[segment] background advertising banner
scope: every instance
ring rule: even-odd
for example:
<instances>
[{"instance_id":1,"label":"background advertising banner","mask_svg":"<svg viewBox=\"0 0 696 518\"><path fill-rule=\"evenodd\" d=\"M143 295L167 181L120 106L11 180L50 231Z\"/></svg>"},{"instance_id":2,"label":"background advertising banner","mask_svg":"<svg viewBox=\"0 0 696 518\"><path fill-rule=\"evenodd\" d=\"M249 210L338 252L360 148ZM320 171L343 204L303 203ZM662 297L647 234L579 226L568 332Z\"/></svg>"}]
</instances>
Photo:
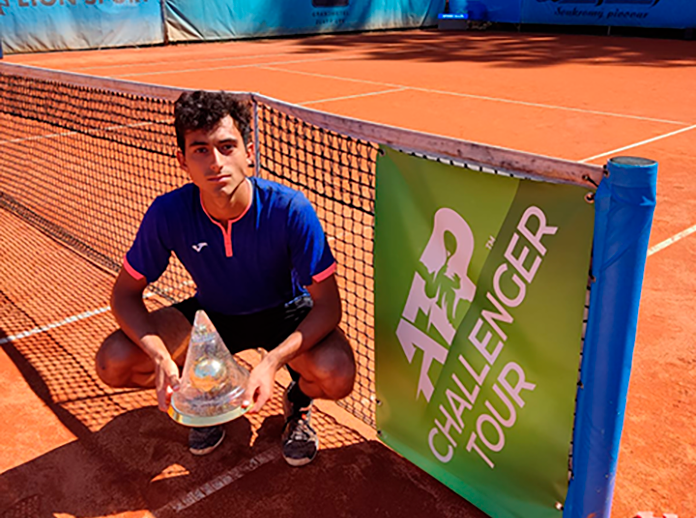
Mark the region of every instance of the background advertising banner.
<instances>
[{"instance_id":1,"label":"background advertising banner","mask_svg":"<svg viewBox=\"0 0 696 518\"><path fill-rule=\"evenodd\" d=\"M502 23L520 23L520 18L521 0L449 0L449 9L450 13L467 13L470 20L483 21L492 21Z\"/></svg>"},{"instance_id":2,"label":"background advertising banner","mask_svg":"<svg viewBox=\"0 0 696 518\"><path fill-rule=\"evenodd\" d=\"M293 1L261 0L247 0L243 2L231 2L223 0L165 0L167 33L170 41L222 40L243 37L253 37L395 28L418 27L437 24L437 15L443 11L446 0L297 0Z\"/></svg>"},{"instance_id":3,"label":"background advertising banner","mask_svg":"<svg viewBox=\"0 0 696 518\"><path fill-rule=\"evenodd\" d=\"M375 315L377 424L382 441L495 518L560 518L568 486L569 456L595 208L585 200L586 188L523 180L483 173L418 158L383 147L384 155L378 158L375 236Z\"/></svg>"},{"instance_id":4,"label":"background advertising banner","mask_svg":"<svg viewBox=\"0 0 696 518\"><path fill-rule=\"evenodd\" d=\"M620 26L662 28L689 28L696 27L696 1L692 0L522 0L522 23Z\"/></svg>"},{"instance_id":5,"label":"background advertising banner","mask_svg":"<svg viewBox=\"0 0 696 518\"><path fill-rule=\"evenodd\" d=\"M0 33L3 39L3 45L5 53L96 48L163 43L163 34L161 3L157 0L0 0Z\"/></svg>"}]
</instances>

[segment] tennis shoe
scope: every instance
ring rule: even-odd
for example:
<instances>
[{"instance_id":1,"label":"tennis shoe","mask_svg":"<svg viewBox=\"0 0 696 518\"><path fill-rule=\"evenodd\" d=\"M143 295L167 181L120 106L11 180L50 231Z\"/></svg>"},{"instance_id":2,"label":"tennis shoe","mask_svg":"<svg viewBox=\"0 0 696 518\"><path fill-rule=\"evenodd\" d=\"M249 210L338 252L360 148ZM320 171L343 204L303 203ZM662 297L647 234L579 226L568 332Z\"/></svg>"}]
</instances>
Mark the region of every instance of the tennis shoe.
<instances>
[{"instance_id":1,"label":"tennis shoe","mask_svg":"<svg viewBox=\"0 0 696 518\"><path fill-rule=\"evenodd\" d=\"M303 466L311 462L317 454L319 441L316 433L310 424L312 403L300 409L288 399L288 393L295 382L292 382L286 391L283 400L286 420L282 435L282 453L284 458L289 465L297 467Z\"/></svg>"},{"instance_id":2,"label":"tennis shoe","mask_svg":"<svg viewBox=\"0 0 696 518\"><path fill-rule=\"evenodd\" d=\"M316 433L310 424L310 410L305 413L292 417L286 421L282 437L282 449L283 457L289 465L297 467L303 466L311 462L317 454L318 448L318 438Z\"/></svg>"},{"instance_id":3,"label":"tennis shoe","mask_svg":"<svg viewBox=\"0 0 696 518\"><path fill-rule=\"evenodd\" d=\"M225 429L221 426L213 426L209 427L205 427L191 428L189 435L189 450L193 455L202 456L210 453L220 445L225 436Z\"/></svg>"}]
</instances>

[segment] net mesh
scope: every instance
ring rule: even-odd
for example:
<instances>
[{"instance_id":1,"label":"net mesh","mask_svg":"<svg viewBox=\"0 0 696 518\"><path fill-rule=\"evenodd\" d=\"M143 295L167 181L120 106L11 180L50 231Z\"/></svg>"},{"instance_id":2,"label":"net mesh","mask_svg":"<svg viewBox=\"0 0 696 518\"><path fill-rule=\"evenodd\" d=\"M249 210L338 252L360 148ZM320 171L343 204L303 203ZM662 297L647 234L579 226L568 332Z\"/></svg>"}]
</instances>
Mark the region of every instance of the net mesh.
<instances>
[{"instance_id":1,"label":"net mesh","mask_svg":"<svg viewBox=\"0 0 696 518\"><path fill-rule=\"evenodd\" d=\"M22 286L0 288L2 297L25 306L43 290L49 291L54 301L66 300L40 318L33 318L20 330L0 319L0 338L7 342L14 331L44 328L61 322L101 315L108 310L108 290L101 286L97 296L78 287L96 275L78 267L86 261L112 277L119 271L123 257L132 242L144 212L155 197L189 181L175 160L176 143L173 127L173 103L170 99L29 77L0 72L0 207L77 255L42 262L40 270L67 279L72 278L72 289L62 282L57 289L48 277L34 283L23 276ZM258 174L302 190L312 202L322 222L338 262L338 276L344 302L343 327L356 352L358 374L354 392L340 404L367 423L374 426L374 368L372 286L372 245L376 144L354 139L309 124L277 109L257 103ZM193 282L174 255L164 276L147 288L152 308L189 298L194 292ZM92 347L81 351L83 376L96 378L89 370L90 357L112 328L106 324L100 336L85 338L93 341ZM20 241L28 236L3 232L3 240ZM98 392L98 379L84 393ZM81 296L63 296L56 290ZM52 301L39 298L45 306Z\"/></svg>"},{"instance_id":2,"label":"net mesh","mask_svg":"<svg viewBox=\"0 0 696 518\"><path fill-rule=\"evenodd\" d=\"M173 108L169 101L36 79L0 74L0 206L23 218L107 270L116 272L134 236L142 215L155 196L185 183L187 178L174 161L175 139L171 123ZM190 278L178 261L174 258L165 275L150 290L167 295L170 302L192 294Z\"/></svg>"},{"instance_id":3,"label":"net mesh","mask_svg":"<svg viewBox=\"0 0 696 518\"><path fill-rule=\"evenodd\" d=\"M374 361L372 261L374 216L375 168L378 146L368 141L353 138L320 128L264 104L258 104L258 130L260 175L302 190L314 206L327 234L339 267L337 276L342 295L344 312L342 326L356 353L357 376L353 393L340 404L369 424L374 425Z\"/></svg>"},{"instance_id":4,"label":"net mesh","mask_svg":"<svg viewBox=\"0 0 696 518\"><path fill-rule=\"evenodd\" d=\"M7 72L0 69L0 209L0 265L0 342L23 358L38 357L66 340L63 335L72 333L66 346L52 356L75 363L74 378L64 376L44 362L40 370L43 381L54 377L52 401L79 406L80 417L98 427L137 394L105 388L93 372L92 359L100 342L116 328L108 308L109 289L145 211L155 197L190 181L175 160L176 142L173 126L173 101L181 91L167 88L152 94L153 86L91 81L69 81L66 76ZM343 300L342 326L356 353L357 375L354 392L339 404L368 424L375 426L373 268L373 242L376 160L379 149L373 138L354 138L330 124L318 124L310 111L246 95L254 103L257 174L303 191L317 210L338 263L337 277ZM147 288L146 303L153 310L191 296L196 290L187 272L173 255L165 275ZM446 160L450 163L496 174L512 173L475 164ZM87 409L86 399L102 397L110 400L99 419L92 399ZM83 322L77 331L59 329L64 323ZM457 156L463 143L456 141ZM30 359L28 368L38 369Z\"/></svg>"}]
</instances>

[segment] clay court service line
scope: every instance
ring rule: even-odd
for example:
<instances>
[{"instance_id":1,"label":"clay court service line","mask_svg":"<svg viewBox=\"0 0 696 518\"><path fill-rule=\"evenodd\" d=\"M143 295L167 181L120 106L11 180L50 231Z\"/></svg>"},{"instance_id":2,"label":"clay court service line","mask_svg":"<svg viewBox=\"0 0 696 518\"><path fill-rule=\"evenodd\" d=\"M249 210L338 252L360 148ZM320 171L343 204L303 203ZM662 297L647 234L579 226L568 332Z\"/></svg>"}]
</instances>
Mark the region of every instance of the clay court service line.
<instances>
[{"instance_id":1,"label":"clay court service line","mask_svg":"<svg viewBox=\"0 0 696 518\"><path fill-rule=\"evenodd\" d=\"M188 508L243 477L269 462L280 458L280 449L277 447L272 447L241 464L234 467L204 484L167 504L152 513L156 517L162 516L168 514L172 511L179 512Z\"/></svg>"},{"instance_id":2,"label":"clay court service line","mask_svg":"<svg viewBox=\"0 0 696 518\"><path fill-rule=\"evenodd\" d=\"M92 310L89 310L43 326L39 326L29 330L21 332L15 335L8 336L0 339L0 345L38 334L61 327L68 324L87 319L97 315L102 314L111 310L111 306L106 306ZM191 281L185 281L174 288L167 288L159 291L164 293L187 286L190 286L194 283ZM148 299L158 295L150 290L144 294L143 298Z\"/></svg>"},{"instance_id":3,"label":"clay court service line","mask_svg":"<svg viewBox=\"0 0 696 518\"><path fill-rule=\"evenodd\" d=\"M221 70L228 70L246 68L260 68L269 67L269 70L280 71L284 71L281 69L276 70L268 66L276 65L321 62L335 59L326 57L320 58L296 60L274 62L259 64L252 64L234 65L215 67L167 70L151 72L142 72L126 74L119 74L110 76L114 78L123 78L144 76L168 75L173 74L182 74L192 72L205 72Z\"/></svg>"},{"instance_id":4,"label":"clay court service line","mask_svg":"<svg viewBox=\"0 0 696 518\"><path fill-rule=\"evenodd\" d=\"M106 306L95 310L86 311L77 315L71 316L63 320L42 326L36 327L30 330L0 339L0 345L45 332L75 322L89 318L106 312L110 310L110 306Z\"/></svg>"},{"instance_id":5,"label":"clay court service line","mask_svg":"<svg viewBox=\"0 0 696 518\"><path fill-rule=\"evenodd\" d=\"M135 128L157 124L170 124L170 121L163 121L153 121L123 125L97 129L83 132L71 131L20 138L0 141L0 145L11 144L41 140L46 139L59 138L68 136L99 133L107 131L117 131L129 128Z\"/></svg>"},{"instance_id":6,"label":"clay court service line","mask_svg":"<svg viewBox=\"0 0 696 518\"><path fill-rule=\"evenodd\" d=\"M139 61L136 63L130 62L118 64L98 66L94 65L83 67L77 67L71 68L71 70L80 71L95 70L110 69L140 66L154 66L171 65L178 66L183 63L192 62L197 64L209 62L231 61L238 59L257 59L261 58L294 55L294 52L282 52L280 53L259 54L247 55L230 55L223 57L196 59L198 58L182 59L178 59L175 61Z\"/></svg>"},{"instance_id":7,"label":"clay court service line","mask_svg":"<svg viewBox=\"0 0 696 518\"><path fill-rule=\"evenodd\" d=\"M372 92L339 97L322 99L318 100L308 101L296 103L303 106L328 102L339 101L367 97L371 96L397 92L407 90L407 88L397 88Z\"/></svg>"},{"instance_id":8,"label":"clay court service line","mask_svg":"<svg viewBox=\"0 0 696 518\"><path fill-rule=\"evenodd\" d=\"M636 143L580 160L581 163L587 162L612 155L661 140L667 138L689 131L696 129L696 124L691 126ZM696 232L696 224L669 238L648 249L647 256L650 256L664 249Z\"/></svg>"},{"instance_id":9,"label":"clay court service line","mask_svg":"<svg viewBox=\"0 0 696 518\"><path fill-rule=\"evenodd\" d=\"M671 237L652 247L648 249L647 255L650 256L664 249L678 241L688 236L696 231L696 225L695 225Z\"/></svg>"},{"instance_id":10,"label":"clay court service line","mask_svg":"<svg viewBox=\"0 0 696 518\"><path fill-rule=\"evenodd\" d=\"M361 83L392 88L401 88L421 92L468 98L478 100L511 104L531 107L575 112L579 113L624 118L649 122L654 122L678 125L688 125L689 123L684 122L640 116L592 110L524 101L471 94L448 91L443 91L434 89L368 80L348 78L326 74L294 70L284 69L274 65L273 63L256 65L258 68L336 80ZM292 62L278 64L291 64Z\"/></svg>"},{"instance_id":11,"label":"clay court service line","mask_svg":"<svg viewBox=\"0 0 696 518\"><path fill-rule=\"evenodd\" d=\"M691 125L691 126L668 133L642 141L619 148L587 158L580 160L581 163L589 162L596 159L605 157L654 142L670 137L695 129L696 129L696 125Z\"/></svg>"},{"instance_id":12,"label":"clay court service line","mask_svg":"<svg viewBox=\"0 0 696 518\"><path fill-rule=\"evenodd\" d=\"M153 72L143 72L115 75L111 77L119 78L175 74L181 74L191 72L202 72L243 68L251 68L266 69L272 71L306 75L321 78L367 84L390 88L395 91L411 89L415 91L468 98L478 100L511 104L539 108L569 111L586 114L625 118L650 122L680 125L688 125L686 122L631 115L569 107L530 102L510 99L447 91L361 79L348 78L326 74L285 69L279 66L283 65L335 61L335 57L326 57L322 58L283 61L257 64L231 65L230 66L172 70ZM323 102L318 100L313 102Z\"/></svg>"}]
</instances>

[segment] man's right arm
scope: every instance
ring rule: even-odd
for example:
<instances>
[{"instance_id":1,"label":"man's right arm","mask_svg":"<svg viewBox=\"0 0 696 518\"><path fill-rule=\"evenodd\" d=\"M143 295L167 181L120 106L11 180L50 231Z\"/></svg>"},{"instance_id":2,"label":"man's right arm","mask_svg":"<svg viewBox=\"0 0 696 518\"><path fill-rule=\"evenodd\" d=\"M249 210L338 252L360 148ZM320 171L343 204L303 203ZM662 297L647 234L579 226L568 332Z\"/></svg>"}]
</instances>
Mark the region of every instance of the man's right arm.
<instances>
[{"instance_id":1,"label":"man's right arm","mask_svg":"<svg viewBox=\"0 0 696 518\"><path fill-rule=\"evenodd\" d=\"M114 284L111 299L111 307L116 320L122 331L152 359L155 369L155 382L160 410L167 410L170 389L175 391L178 387L179 381L178 368L172 358L164 342L157 332L143 301L143 293L147 285L146 278L136 279L123 268L122 268Z\"/></svg>"}]
</instances>

